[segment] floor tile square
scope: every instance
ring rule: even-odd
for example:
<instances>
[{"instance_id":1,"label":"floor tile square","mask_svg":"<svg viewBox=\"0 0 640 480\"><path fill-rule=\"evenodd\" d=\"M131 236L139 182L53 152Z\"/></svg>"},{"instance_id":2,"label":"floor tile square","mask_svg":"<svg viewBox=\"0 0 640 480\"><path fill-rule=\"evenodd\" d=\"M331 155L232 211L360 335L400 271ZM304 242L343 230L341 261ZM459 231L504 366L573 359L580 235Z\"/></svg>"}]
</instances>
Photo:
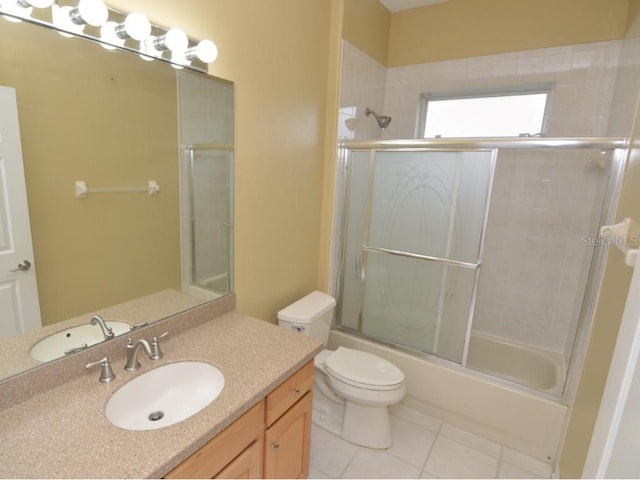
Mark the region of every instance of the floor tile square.
<instances>
[{"instance_id":1,"label":"floor tile square","mask_svg":"<svg viewBox=\"0 0 640 480\"><path fill-rule=\"evenodd\" d=\"M358 447L312 424L311 436L310 466L332 478L340 478L341 474L358 451Z\"/></svg>"},{"instance_id":2,"label":"floor tile square","mask_svg":"<svg viewBox=\"0 0 640 480\"><path fill-rule=\"evenodd\" d=\"M443 423L441 420L426 414L400 404L396 404L389 407L389 410L392 416L400 417L422 427L437 433L440 429Z\"/></svg>"},{"instance_id":3,"label":"floor tile square","mask_svg":"<svg viewBox=\"0 0 640 480\"><path fill-rule=\"evenodd\" d=\"M417 467L422 468L432 447L436 437L435 433L399 417L391 416L391 422L394 445L386 451L391 454Z\"/></svg>"},{"instance_id":4,"label":"floor tile square","mask_svg":"<svg viewBox=\"0 0 640 480\"><path fill-rule=\"evenodd\" d=\"M540 460L514 450L504 446L503 451L502 461L511 465L516 466L533 473L544 478L550 478L552 473L552 466Z\"/></svg>"},{"instance_id":5,"label":"floor tile square","mask_svg":"<svg viewBox=\"0 0 640 480\"><path fill-rule=\"evenodd\" d=\"M541 477L529 471L516 466L511 465L504 462L500 464L498 475L498 479L536 479Z\"/></svg>"},{"instance_id":6,"label":"floor tile square","mask_svg":"<svg viewBox=\"0 0 640 480\"><path fill-rule=\"evenodd\" d=\"M428 458L424 470L428 473L440 478L496 478L498 471L498 459L487 454L440 435L438 437Z\"/></svg>"},{"instance_id":7,"label":"floor tile square","mask_svg":"<svg viewBox=\"0 0 640 480\"><path fill-rule=\"evenodd\" d=\"M420 469L403 461L384 451L361 448L343 473L342 478L391 479L410 478L417 479L420 474Z\"/></svg>"},{"instance_id":8,"label":"floor tile square","mask_svg":"<svg viewBox=\"0 0 640 480\"><path fill-rule=\"evenodd\" d=\"M324 479L331 478L328 474L324 473L312 466L310 466L308 476L307 478L312 479Z\"/></svg>"},{"instance_id":9,"label":"floor tile square","mask_svg":"<svg viewBox=\"0 0 640 480\"><path fill-rule=\"evenodd\" d=\"M439 434L450 439L496 458L499 458L501 453L501 445L486 439L475 434L448 424L444 424Z\"/></svg>"}]
</instances>

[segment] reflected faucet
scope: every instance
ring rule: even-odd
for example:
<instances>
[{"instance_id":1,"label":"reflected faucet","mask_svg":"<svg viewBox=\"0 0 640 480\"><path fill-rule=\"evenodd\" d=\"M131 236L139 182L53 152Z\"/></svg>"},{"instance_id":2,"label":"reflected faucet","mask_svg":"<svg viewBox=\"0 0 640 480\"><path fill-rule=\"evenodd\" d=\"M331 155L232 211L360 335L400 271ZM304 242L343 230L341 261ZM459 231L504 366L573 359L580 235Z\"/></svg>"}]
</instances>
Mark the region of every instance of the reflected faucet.
<instances>
[{"instance_id":1,"label":"reflected faucet","mask_svg":"<svg viewBox=\"0 0 640 480\"><path fill-rule=\"evenodd\" d=\"M113 339L115 335L112 329L108 326L106 324L103 318L99 315L94 315L90 320L90 325L98 325L102 331L102 332L106 340Z\"/></svg>"}]
</instances>

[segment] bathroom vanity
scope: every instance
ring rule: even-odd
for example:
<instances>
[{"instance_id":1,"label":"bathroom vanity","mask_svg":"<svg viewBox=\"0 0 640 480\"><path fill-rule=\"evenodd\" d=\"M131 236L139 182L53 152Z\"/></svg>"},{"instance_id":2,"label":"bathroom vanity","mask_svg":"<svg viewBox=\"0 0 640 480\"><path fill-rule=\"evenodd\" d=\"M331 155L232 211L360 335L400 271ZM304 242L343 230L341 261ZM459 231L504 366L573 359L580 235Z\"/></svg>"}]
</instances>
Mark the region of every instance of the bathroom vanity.
<instances>
[{"instance_id":1,"label":"bathroom vanity","mask_svg":"<svg viewBox=\"0 0 640 480\"><path fill-rule=\"evenodd\" d=\"M133 373L123 371L126 337L114 339L89 352L81 352L47 367L52 369L45 376L50 380L59 371L61 378L73 374L69 381L39 391L30 385L25 398L23 375L0 383L0 396L14 398L14 402L0 412L0 478L96 478L153 477L157 478L268 477L306 477L308 464L314 355L322 348L320 342L233 311L214 315L206 305L135 332L134 340L158 335L168 329L171 333L163 342L164 358L153 362L145 356L139 357L143 367ZM225 386L219 396L202 410L179 423L155 430L141 431L124 430L111 424L105 416L105 404L116 391L130 380L160 366L187 360L194 360L213 364L225 375ZM98 381L98 371L86 371L83 365L105 354L109 355L116 377L111 383L103 384Z\"/></svg>"},{"instance_id":2,"label":"bathroom vanity","mask_svg":"<svg viewBox=\"0 0 640 480\"><path fill-rule=\"evenodd\" d=\"M310 361L236 421L168 474L166 478L306 478L308 473L311 417L312 407L313 361Z\"/></svg>"}]
</instances>

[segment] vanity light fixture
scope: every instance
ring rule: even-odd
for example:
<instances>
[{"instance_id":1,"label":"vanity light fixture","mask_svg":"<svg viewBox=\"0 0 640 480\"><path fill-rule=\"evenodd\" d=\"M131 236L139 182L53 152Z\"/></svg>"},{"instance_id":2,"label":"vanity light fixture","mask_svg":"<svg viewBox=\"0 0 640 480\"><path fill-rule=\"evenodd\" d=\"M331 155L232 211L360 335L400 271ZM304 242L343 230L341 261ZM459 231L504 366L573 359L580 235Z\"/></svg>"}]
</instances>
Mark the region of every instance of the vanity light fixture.
<instances>
[{"instance_id":1,"label":"vanity light fixture","mask_svg":"<svg viewBox=\"0 0 640 480\"><path fill-rule=\"evenodd\" d=\"M185 32L177 28L166 29L151 25L148 19L140 13L125 14L109 9L103 0L78 0L74 7L68 0L61 5L55 0L0 0L0 15L14 22L24 21L53 29L64 36L71 37L76 36L95 41L108 50L119 48L138 53L145 60L157 59L170 63L176 68L186 67L207 73L207 64L211 63L217 58L218 50L215 44L208 39L192 45ZM51 18L46 18L48 11ZM34 11L34 7L40 11Z\"/></svg>"},{"instance_id":2,"label":"vanity light fixture","mask_svg":"<svg viewBox=\"0 0 640 480\"><path fill-rule=\"evenodd\" d=\"M101 26L100 33L100 39L104 42L102 46L107 49L113 49L124 46L126 38L131 38L140 42L151 35L151 25L149 21L143 14L135 13L128 14L123 22L119 23L112 21L108 21Z\"/></svg>"}]
</instances>

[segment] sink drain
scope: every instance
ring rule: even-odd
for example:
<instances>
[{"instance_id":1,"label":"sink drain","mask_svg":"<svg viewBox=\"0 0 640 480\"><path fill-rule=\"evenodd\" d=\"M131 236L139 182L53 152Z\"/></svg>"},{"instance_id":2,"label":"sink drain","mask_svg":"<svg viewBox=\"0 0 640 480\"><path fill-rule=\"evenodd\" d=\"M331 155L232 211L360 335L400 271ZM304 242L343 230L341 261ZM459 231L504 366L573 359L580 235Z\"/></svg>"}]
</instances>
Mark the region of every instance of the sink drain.
<instances>
[{"instance_id":1,"label":"sink drain","mask_svg":"<svg viewBox=\"0 0 640 480\"><path fill-rule=\"evenodd\" d=\"M163 418L164 416L164 412L160 411L156 411L149 414L148 419L153 422L153 421L157 421Z\"/></svg>"}]
</instances>

